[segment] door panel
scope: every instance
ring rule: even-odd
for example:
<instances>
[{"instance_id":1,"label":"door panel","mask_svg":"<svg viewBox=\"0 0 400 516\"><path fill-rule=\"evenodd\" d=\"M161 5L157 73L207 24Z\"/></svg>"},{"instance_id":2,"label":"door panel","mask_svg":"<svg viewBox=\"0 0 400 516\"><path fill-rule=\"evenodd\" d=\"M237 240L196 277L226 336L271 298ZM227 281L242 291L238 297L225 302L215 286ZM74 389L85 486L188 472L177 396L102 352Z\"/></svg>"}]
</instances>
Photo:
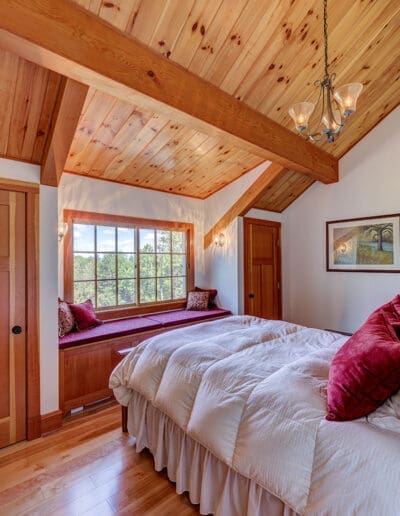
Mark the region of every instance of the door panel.
<instances>
[{"instance_id":1,"label":"door panel","mask_svg":"<svg viewBox=\"0 0 400 516\"><path fill-rule=\"evenodd\" d=\"M0 337L0 447L19 441L26 437L26 291L26 193L0 190ZM11 330L16 325L21 326L22 332L15 335Z\"/></svg>"},{"instance_id":2,"label":"door panel","mask_svg":"<svg viewBox=\"0 0 400 516\"><path fill-rule=\"evenodd\" d=\"M244 247L245 309L245 314L271 319L277 319L281 317L281 303L280 286L281 280L280 273L280 249L279 245L280 235L280 223L244 218Z\"/></svg>"}]
</instances>

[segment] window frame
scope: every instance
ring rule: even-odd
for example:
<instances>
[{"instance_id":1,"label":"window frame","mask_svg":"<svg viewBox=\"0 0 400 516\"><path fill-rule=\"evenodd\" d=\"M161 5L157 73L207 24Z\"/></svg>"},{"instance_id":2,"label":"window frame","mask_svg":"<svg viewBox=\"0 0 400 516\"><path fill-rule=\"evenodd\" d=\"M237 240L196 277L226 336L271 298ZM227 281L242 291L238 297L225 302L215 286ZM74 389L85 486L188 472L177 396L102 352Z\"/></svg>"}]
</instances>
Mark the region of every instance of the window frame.
<instances>
[{"instance_id":1,"label":"window frame","mask_svg":"<svg viewBox=\"0 0 400 516\"><path fill-rule=\"evenodd\" d=\"M186 252L187 260L186 287L188 292L194 288L194 227L192 223L159 220L107 214L65 209L63 213L63 219L68 227L63 239L64 251L64 299L73 303L73 287L74 283L73 260L73 234L72 227L73 223L81 224L104 225L135 228L186 232ZM124 307L119 306L96 308L96 314L100 319L105 320L127 317L135 315L165 311L186 307L186 299L177 301L164 301ZM136 259L139 260L139 254Z\"/></svg>"}]
</instances>

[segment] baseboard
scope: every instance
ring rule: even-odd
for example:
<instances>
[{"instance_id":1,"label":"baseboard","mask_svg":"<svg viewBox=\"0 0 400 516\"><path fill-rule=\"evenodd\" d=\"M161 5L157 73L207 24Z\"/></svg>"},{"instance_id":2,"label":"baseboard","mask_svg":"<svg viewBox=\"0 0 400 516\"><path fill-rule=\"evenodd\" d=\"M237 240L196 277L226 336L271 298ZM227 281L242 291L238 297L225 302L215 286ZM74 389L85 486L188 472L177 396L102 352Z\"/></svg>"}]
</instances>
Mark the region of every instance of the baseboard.
<instances>
[{"instance_id":1,"label":"baseboard","mask_svg":"<svg viewBox=\"0 0 400 516\"><path fill-rule=\"evenodd\" d=\"M45 414L41 416L41 433L44 434L57 429L62 426L62 410L57 410L52 412Z\"/></svg>"}]
</instances>

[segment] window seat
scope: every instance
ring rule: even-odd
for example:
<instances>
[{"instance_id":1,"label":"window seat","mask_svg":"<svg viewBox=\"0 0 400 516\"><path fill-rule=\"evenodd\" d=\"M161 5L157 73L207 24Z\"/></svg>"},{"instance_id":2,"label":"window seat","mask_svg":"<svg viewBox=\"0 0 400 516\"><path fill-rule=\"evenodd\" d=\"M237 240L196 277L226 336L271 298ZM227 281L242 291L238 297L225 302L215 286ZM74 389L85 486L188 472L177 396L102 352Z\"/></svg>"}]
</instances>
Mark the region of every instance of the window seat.
<instances>
[{"instance_id":1,"label":"window seat","mask_svg":"<svg viewBox=\"0 0 400 516\"><path fill-rule=\"evenodd\" d=\"M118 320L108 321L101 325L85 331L73 332L59 339L59 373L60 385L59 396L60 408L65 415L72 409L86 405L112 396L112 392L108 387L109 377L118 360L122 358L118 351L136 346L142 341L160 333L176 328L228 316L232 312L219 308L203 311L197 311L177 310L127 318Z\"/></svg>"},{"instance_id":2,"label":"window seat","mask_svg":"<svg viewBox=\"0 0 400 516\"><path fill-rule=\"evenodd\" d=\"M152 314L148 316L137 316L124 319L109 321L99 326L83 331L74 331L59 339L59 348L62 349L101 341L107 338L111 338L135 334L183 324L205 321L209 319L230 315L231 312L219 308L216 308L205 311L199 311L177 310Z\"/></svg>"}]
</instances>

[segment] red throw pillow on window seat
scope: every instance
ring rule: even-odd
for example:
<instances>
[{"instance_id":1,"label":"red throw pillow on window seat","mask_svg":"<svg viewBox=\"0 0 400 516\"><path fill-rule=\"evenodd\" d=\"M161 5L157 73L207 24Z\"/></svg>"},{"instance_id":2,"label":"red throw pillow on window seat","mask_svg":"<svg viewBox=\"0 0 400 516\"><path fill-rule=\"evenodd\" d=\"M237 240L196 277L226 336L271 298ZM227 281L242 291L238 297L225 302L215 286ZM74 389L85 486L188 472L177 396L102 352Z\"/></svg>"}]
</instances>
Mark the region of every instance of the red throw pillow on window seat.
<instances>
[{"instance_id":1,"label":"red throw pillow on window seat","mask_svg":"<svg viewBox=\"0 0 400 516\"><path fill-rule=\"evenodd\" d=\"M400 388L400 341L396 331L400 321L400 299L398 295L393 301L374 311L364 324L337 352L330 367L327 394L328 413L326 419L333 421L342 421L355 419L367 415L377 409L383 402Z\"/></svg>"},{"instance_id":2,"label":"red throw pillow on window seat","mask_svg":"<svg viewBox=\"0 0 400 516\"><path fill-rule=\"evenodd\" d=\"M76 326L78 331L82 331L99 325L103 323L100 319L98 319L95 313L92 302L89 298L88 300L83 303L77 304L70 304L70 308L74 316L76 322Z\"/></svg>"},{"instance_id":3,"label":"red throw pillow on window seat","mask_svg":"<svg viewBox=\"0 0 400 516\"><path fill-rule=\"evenodd\" d=\"M208 308L210 309L217 308L217 306L215 302L215 299L218 293L219 292L215 289L204 289L196 286L194 290L196 292L207 292L209 293L209 297Z\"/></svg>"}]
</instances>

